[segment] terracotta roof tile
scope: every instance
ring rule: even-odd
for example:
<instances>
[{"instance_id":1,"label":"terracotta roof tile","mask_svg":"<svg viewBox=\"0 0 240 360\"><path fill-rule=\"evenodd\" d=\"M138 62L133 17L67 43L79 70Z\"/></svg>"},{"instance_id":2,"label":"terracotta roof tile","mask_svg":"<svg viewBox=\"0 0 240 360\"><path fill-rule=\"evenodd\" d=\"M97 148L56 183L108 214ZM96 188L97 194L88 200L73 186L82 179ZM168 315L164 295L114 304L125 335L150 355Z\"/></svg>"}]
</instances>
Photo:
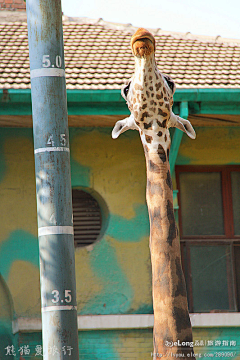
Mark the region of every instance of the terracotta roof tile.
<instances>
[{"instance_id":1,"label":"terracotta roof tile","mask_svg":"<svg viewBox=\"0 0 240 360\"><path fill-rule=\"evenodd\" d=\"M79 19L72 21L68 18L63 26L64 36L66 75L67 89L119 89L124 81L132 75L134 68L134 62L129 43L132 33L136 31L134 27L107 23L101 20ZM190 34L168 33L161 30L154 31L156 40L156 58L160 70L170 75L179 87L240 87L240 41L236 41L218 38L202 37L194 37ZM30 88L30 77L28 53L27 24L24 22L0 23L0 88Z\"/></svg>"}]
</instances>

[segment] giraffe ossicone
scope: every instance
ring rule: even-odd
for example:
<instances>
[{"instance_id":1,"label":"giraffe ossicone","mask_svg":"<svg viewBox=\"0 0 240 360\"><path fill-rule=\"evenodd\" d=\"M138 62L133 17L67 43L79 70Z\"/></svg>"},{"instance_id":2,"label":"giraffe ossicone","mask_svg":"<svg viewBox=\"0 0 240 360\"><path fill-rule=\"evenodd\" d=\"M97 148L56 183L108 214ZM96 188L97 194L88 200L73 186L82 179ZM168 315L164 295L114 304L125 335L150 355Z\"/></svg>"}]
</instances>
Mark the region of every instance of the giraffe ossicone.
<instances>
[{"instance_id":1,"label":"giraffe ossicone","mask_svg":"<svg viewBox=\"0 0 240 360\"><path fill-rule=\"evenodd\" d=\"M173 199L173 190L170 172L169 157L171 140L169 131L169 127L175 127L183 131L193 140L196 136L195 131L189 121L178 116L172 112L173 96L176 87L172 79L168 76L160 73L157 67L155 59L155 40L152 34L141 27L131 38L131 46L135 61L135 70L133 76L122 88L122 96L126 100L131 116L117 122L112 132L112 136L115 140L119 135L129 129L137 130L139 131L145 154L147 171L147 184L146 195L150 224L150 248L152 268L152 285L154 320L153 340L154 348L153 359L159 358L166 360L170 357L182 357L195 360L193 349L192 332L188 308L186 285L181 264L181 255L178 231L174 216Z\"/></svg>"}]
</instances>

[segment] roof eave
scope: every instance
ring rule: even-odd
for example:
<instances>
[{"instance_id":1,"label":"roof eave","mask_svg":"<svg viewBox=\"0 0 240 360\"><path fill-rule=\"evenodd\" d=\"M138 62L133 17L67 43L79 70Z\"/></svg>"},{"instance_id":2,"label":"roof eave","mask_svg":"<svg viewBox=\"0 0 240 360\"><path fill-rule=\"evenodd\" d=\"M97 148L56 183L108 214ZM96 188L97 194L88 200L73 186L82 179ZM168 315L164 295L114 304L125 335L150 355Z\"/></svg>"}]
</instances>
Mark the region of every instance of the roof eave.
<instances>
[{"instance_id":1,"label":"roof eave","mask_svg":"<svg viewBox=\"0 0 240 360\"><path fill-rule=\"evenodd\" d=\"M188 102L189 112L193 114L231 114L240 115L240 88L191 88L185 89L181 88L176 90L174 97L174 110L177 114L180 102ZM120 90L115 89L111 90L67 90L68 114L71 115L121 115L130 114L125 102L121 95ZM31 89L0 89L0 115L32 115L31 98Z\"/></svg>"}]
</instances>

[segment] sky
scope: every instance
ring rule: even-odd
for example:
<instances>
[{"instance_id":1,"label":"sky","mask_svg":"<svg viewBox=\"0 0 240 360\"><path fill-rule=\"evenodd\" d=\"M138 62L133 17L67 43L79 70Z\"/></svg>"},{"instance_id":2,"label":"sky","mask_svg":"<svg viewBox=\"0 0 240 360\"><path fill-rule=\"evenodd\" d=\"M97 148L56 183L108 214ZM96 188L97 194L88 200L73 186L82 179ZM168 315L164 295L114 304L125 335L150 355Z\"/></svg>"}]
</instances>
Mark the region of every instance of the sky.
<instances>
[{"instance_id":1,"label":"sky","mask_svg":"<svg viewBox=\"0 0 240 360\"><path fill-rule=\"evenodd\" d=\"M101 18L106 21L115 22L125 24L129 23L136 27L155 28L160 28L165 31L190 32L195 35L220 36L224 38L229 38L240 39L240 0L144 0L62 0L62 8L64 15L76 17L87 17L93 19Z\"/></svg>"}]
</instances>

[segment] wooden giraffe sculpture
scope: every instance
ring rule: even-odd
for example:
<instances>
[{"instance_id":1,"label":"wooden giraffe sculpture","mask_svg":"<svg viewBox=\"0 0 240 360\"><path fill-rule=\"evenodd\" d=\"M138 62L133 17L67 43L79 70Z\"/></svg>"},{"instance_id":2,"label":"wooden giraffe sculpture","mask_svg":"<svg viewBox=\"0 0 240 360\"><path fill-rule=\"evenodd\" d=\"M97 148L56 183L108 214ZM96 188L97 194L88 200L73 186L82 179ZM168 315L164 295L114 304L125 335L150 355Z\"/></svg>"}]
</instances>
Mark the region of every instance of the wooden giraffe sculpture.
<instances>
[{"instance_id":1,"label":"wooden giraffe sculpture","mask_svg":"<svg viewBox=\"0 0 240 360\"><path fill-rule=\"evenodd\" d=\"M173 192L169 162L170 140L169 127L175 127L182 130L191 138L195 138L196 134L189 121L181 118L172 113L173 95L176 86L171 78L160 73L155 63L155 40L152 34L141 27L131 38L131 46L135 61L135 71L131 79L122 89L122 95L127 102L131 115L127 118L117 122L112 132L112 138L117 138L120 134L129 129L135 129L139 131L145 154L147 170L147 187L146 194L150 223L150 247L152 267L152 283L154 318L153 343L154 347L153 357L165 359L171 357L186 357L194 360L191 325L189 316L185 282L181 264L179 235L174 217L173 202Z\"/></svg>"}]
</instances>

